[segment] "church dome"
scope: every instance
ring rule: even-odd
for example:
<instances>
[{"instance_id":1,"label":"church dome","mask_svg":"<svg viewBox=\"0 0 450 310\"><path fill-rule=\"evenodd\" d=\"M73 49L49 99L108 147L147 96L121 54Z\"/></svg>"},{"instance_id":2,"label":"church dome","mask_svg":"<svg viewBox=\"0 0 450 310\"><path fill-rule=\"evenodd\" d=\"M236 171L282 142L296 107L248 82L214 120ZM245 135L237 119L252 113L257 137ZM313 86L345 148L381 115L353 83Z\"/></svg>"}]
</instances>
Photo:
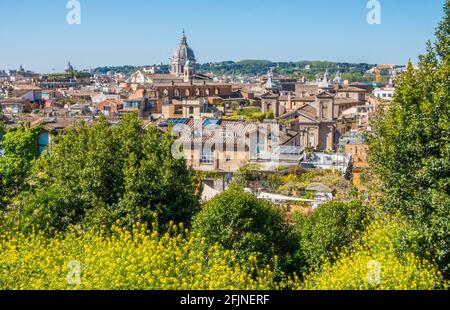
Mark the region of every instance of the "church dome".
<instances>
[{"instance_id":1,"label":"church dome","mask_svg":"<svg viewBox=\"0 0 450 310\"><path fill-rule=\"evenodd\" d=\"M183 33L180 43L176 49L175 50L173 56L173 61L182 62L190 61L194 61L195 63L195 56L194 52L189 46L187 43L187 39L184 32Z\"/></svg>"}]
</instances>

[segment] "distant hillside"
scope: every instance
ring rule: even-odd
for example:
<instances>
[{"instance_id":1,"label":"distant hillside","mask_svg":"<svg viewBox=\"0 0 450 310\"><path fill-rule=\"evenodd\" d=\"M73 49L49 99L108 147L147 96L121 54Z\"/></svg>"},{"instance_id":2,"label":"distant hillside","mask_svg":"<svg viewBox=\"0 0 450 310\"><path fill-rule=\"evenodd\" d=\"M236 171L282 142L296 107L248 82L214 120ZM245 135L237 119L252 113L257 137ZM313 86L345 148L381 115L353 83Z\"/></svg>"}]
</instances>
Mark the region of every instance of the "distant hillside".
<instances>
[{"instance_id":1,"label":"distant hillside","mask_svg":"<svg viewBox=\"0 0 450 310\"><path fill-rule=\"evenodd\" d=\"M365 72L376 65L363 63L358 64L329 62L325 61L310 61L288 62L273 62L265 60L245 60L237 62L229 61L221 62L200 64L198 67L199 72L206 73L210 72L221 75L262 75L266 74L271 68L275 74L280 74L298 77L304 76L309 79L314 79L316 74L323 74L327 69L331 77L334 76L338 70L342 73L344 79L357 80L366 80L371 77L364 77Z\"/></svg>"},{"instance_id":2,"label":"distant hillside","mask_svg":"<svg viewBox=\"0 0 450 310\"><path fill-rule=\"evenodd\" d=\"M317 74L323 74L327 69L331 78L333 78L338 70L342 73L342 78L355 82L362 81L373 81L374 77L371 75L366 75L365 72L375 66L374 64L360 63L343 63L323 61L309 61L287 62L273 62L266 60L243 60L236 62L232 61L212 62L197 65L197 71L200 73L212 73L216 75L241 75L250 76L263 75L272 69L275 74L281 74L300 78L303 76L310 80L314 80ZM110 72L114 74L121 73L128 76L137 70L146 66L117 66L115 67L102 67L94 69L94 74L106 74ZM158 65L159 72L168 73L169 65Z\"/></svg>"},{"instance_id":3,"label":"distant hillside","mask_svg":"<svg viewBox=\"0 0 450 310\"><path fill-rule=\"evenodd\" d=\"M128 66L110 66L100 67L93 69L93 74L98 74L105 75L109 73L116 74L121 73L127 75L128 75L136 71L138 67L132 66L126 65Z\"/></svg>"}]
</instances>

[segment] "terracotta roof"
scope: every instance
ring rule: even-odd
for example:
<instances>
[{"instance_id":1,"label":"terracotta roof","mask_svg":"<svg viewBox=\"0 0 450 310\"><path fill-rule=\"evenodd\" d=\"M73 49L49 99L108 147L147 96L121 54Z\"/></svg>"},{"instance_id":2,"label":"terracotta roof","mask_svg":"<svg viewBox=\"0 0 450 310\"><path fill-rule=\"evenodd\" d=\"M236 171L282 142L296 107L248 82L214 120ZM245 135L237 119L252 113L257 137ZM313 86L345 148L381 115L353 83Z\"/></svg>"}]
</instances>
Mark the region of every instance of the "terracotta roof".
<instances>
[{"instance_id":1,"label":"terracotta roof","mask_svg":"<svg viewBox=\"0 0 450 310\"><path fill-rule=\"evenodd\" d=\"M360 101L355 99L349 98L344 98L336 97L335 99L335 103L336 105L351 104L359 104L360 102Z\"/></svg>"},{"instance_id":2,"label":"terracotta roof","mask_svg":"<svg viewBox=\"0 0 450 310\"><path fill-rule=\"evenodd\" d=\"M29 90L27 91L36 90L41 90L41 88L33 85L19 85L21 86L17 87L17 90Z\"/></svg>"},{"instance_id":3,"label":"terracotta roof","mask_svg":"<svg viewBox=\"0 0 450 310\"><path fill-rule=\"evenodd\" d=\"M193 81L191 85L191 82L184 82L180 80L181 81L174 81L174 85L173 84L166 81L162 82L157 82L151 85L157 87L172 86L212 86L210 87L217 86L228 86L232 84L224 83L220 83L204 81Z\"/></svg>"},{"instance_id":4,"label":"terracotta roof","mask_svg":"<svg viewBox=\"0 0 450 310\"><path fill-rule=\"evenodd\" d=\"M0 99L0 103L3 104L7 104L20 103L24 102L24 99L20 98L6 98L4 99Z\"/></svg>"},{"instance_id":5,"label":"terracotta roof","mask_svg":"<svg viewBox=\"0 0 450 310\"><path fill-rule=\"evenodd\" d=\"M319 89L319 86L315 84L303 84L297 83L296 86L296 88L300 90L300 89L305 90L315 90Z\"/></svg>"},{"instance_id":6,"label":"terracotta roof","mask_svg":"<svg viewBox=\"0 0 450 310\"><path fill-rule=\"evenodd\" d=\"M117 106L122 104L122 102L118 100L114 99L107 99L105 100L104 100L98 103L97 106L108 105L110 105Z\"/></svg>"},{"instance_id":7,"label":"terracotta roof","mask_svg":"<svg viewBox=\"0 0 450 310\"><path fill-rule=\"evenodd\" d=\"M339 88L338 87L337 92L367 92L367 90L352 86L345 86L341 88Z\"/></svg>"},{"instance_id":8,"label":"terracotta roof","mask_svg":"<svg viewBox=\"0 0 450 310\"><path fill-rule=\"evenodd\" d=\"M280 139L279 144L282 146L286 144L297 136L298 136L298 133L296 131L290 130L286 130L288 131L280 131Z\"/></svg>"},{"instance_id":9,"label":"terracotta roof","mask_svg":"<svg viewBox=\"0 0 450 310\"><path fill-rule=\"evenodd\" d=\"M291 97L292 102L293 101L306 102L311 102L315 101L315 97L313 96L307 96L305 97ZM283 101L287 101L289 100L289 96L283 95L284 96L280 96L279 100Z\"/></svg>"},{"instance_id":10,"label":"terracotta roof","mask_svg":"<svg viewBox=\"0 0 450 310\"><path fill-rule=\"evenodd\" d=\"M13 96L17 98L19 98L33 91L32 89L17 89L13 91Z\"/></svg>"},{"instance_id":11,"label":"terracotta roof","mask_svg":"<svg viewBox=\"0 0 450 310\"><path fill-rule=\"evenodd\" d=\"M304 190L309 191L319 192L326 193L332 193L333 191L332 189L327 186L324 185L320 183L312 183Z\"/></svg>"},{"instance_id":12,"label":"terracotta roof","mask_svg":"<svg viewBox=\"0 0 450 310\"><path fill-rule=\"evenodd\" d=\"M314 119L317 119L317 109L312 106L308 104L304 106L299 109L299 112L302 112L308 116Z\"/></svg>"},{"instance_id":13,"label":"terracotta roof","mask_svg":"<svg viewBox=\"0 0 450 310\"><path fill-rule=\"evenodd\" d=\"M79 119L71 118L60 118L53 122L45 122L43 119L42 122L38 125L41 125L45 130L50 131L57 129L64 129L68 127L72 126L80 122L80 120Z\"/></svg>"},{"instance_id":14,"label":"terracotta roof","mask_svg":"<svg viewBox=\"0 0 450 310\"><path fill-rule=\"evenodd\" d=\"M191 133L189 137L185 135L181 137L181 141L185 143L193 142L196 143L210 143L214 144L227 143L233 144L244 143L246 135L255 131L259 128L259 124L255 122L249 121L225 120L221 120L220 125L212 126L208 128L201 127L203 121L190 119L186 125L190 128ZM294 131L289 130L288 132L280 131L280 146L292 140L298 134ZM198 133L195 133L195 128L203 128L202 134ZM233 133L233 136L226 136L229 132Z\"/></svg>"},{"instance_id":15,"label":"terracotta roof","mask_svg":"<svg viewBox=\"0 0 450 310\"><path fill-rule=\"evenodd\" d=\"M289 119L289 118L298 116L302 115L313 120L318 121L317 116L316 118L317 112L316 108L315 108L309 104L306 104L300 108L287 113L279 117L279 119Z\"/></svg>"},{"instance_id":16,"label":"terracotta roof","mask_svg":"<svg viewBox=\"0 0 450 310\"><path fill-rule=\"evenodd\" d=\"M168 74L159 74L143 73L146 77L151 79L154 80L182 80L182 78L177 76L178 75Z\"/></svg>"},{"instance_id":17,"label":"terracotta roof","mask_svg":"<svg viewBox=\"0 0 450 310\"><path fill-rule=\"evenodd\" d=\"M334 98L334 95L331 94L325 91L323 92L322 92L315 97L319 98Z\"/></svg>"},{"instance_id":18,"label":"terracotta roof","mask_svg":"<svg viewBox=\"0 0 450 310\"><path fill-rule=\"evenodd\" d=\"M269 91L259 96L262 98L272 99L279 98L279 95L274 93L270 91Z\"/></svg>"},{"instance_id":19,"label":"terracotta roof","mask_svg":"<svg viewBox=\"0 0 450 310\"><path fill-rule=\"evenodd\" d=\"M137 89L139 90L135 90L137 91L131 95L130 95L128 99L130 100L134 100L141 99L145 97L146 90L144 89Z\"/></svg>"}]
</instances>

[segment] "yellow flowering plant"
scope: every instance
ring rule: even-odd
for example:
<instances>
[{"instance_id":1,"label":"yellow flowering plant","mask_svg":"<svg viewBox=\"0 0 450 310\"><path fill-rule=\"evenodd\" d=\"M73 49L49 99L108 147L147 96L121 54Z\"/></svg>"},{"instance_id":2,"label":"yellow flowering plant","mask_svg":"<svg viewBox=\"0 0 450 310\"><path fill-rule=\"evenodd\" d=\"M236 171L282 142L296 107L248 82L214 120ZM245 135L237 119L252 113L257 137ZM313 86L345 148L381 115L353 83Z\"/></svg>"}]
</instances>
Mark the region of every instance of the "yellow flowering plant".
<instances>
[{"instance_id":1,"label":"yellow flowering plant","mask_svg":"<svg viewBox=\"0 0 450 310\"><path fill-rule=\"evenodd\" d=\"M326 258L321 270L306 275L304 282L291 281L292 285L298 289L317 290L423 290L444 289L448 287L437 267L430 262L421 259L411 251L399 251L398 248L404 238L408 223L398 217L391 216L376 220L367 229L361 240L350 248L342 251L335 264Z\"/></svg>"},{"instance_id":2,"label":"yellow flowering plant","mask_svg":"<svg viewBox=\"0 0 450 310\"><path fill-rule=\"evenodd\" d=\"M217 246L204 247L205 241L200 237L185 232L182 226L161 235L154 231L147 230L144 225L135 225L131 231L115 225L108 234L98 231L77 232L73 230L65 234L58 233L50 238L39 232L27 234L16 231L5 232L0 235L0 289L19 290L81 289L120 290L124 289L141 290L182 290L212 290L223 289L227 290L242 289L249 290L278 288L280 286L273 279L273 272L268 268L258 269L256 273L249 273L237 264L234 253Z\"/></svg>"}]
</instances>

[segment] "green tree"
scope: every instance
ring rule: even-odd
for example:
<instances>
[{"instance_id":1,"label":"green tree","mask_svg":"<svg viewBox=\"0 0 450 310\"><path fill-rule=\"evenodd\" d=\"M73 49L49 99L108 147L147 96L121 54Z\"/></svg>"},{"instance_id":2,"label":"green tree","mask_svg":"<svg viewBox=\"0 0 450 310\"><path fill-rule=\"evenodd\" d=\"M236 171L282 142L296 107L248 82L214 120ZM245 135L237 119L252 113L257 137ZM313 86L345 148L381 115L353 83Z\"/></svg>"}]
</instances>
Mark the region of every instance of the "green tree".
<instances>
[{"instance_id":1,"label":"green tree","mask_svg":"<svg viewBox=\"0 0 450 310\"><path fill-rule=\"evenodd\" d=\"M395 98L387 112L381 114L375 124L375 135L370 140L372 166L380 177L385 208L394 212L401 210L404 214L413 219L421 230L424 243L422 255L430 259L435 259L443 272L450 276L450 96L449 92L450 68L449 42L450 24L450 1L447 0L444 7L445 15L436 32L436 42L428 44L428 52L420 58L418 69L414 69L410 62L406 71L396 82L397 86Z\"/></svg>"},{"instance_id":2,"label":"green tree","mask_svg":"<svg viewBox=\"0 0 450 310\"><path fill-rule=\"evenodd\" d=\"M201 212L194 217L193 224L193 231L198 233L206 239L210 245L218 243L226 249L235 250L238 254L240 259L246 260L251 256L255 256L263 264L268 263L276 254L283 260L283 255L291 250L291 245L289 237L289 228L284 219L282 213L268 202L256 198L254 195L245 192L239 187L233 186L229 189L205 204Z\"/></svg>"},{"instance_id":3,"label":"green tree","mask_svg":"<svg viewBox=\"0 0 450 310\"><path fill-rule=\"evenodd\" d=\"M186 167L184 159L177 160L173 158L171 149L175 139L170 133L166 133L160 142L157 131L153 128L149 132L144 139L142 147L143 157L139 160L132 152L129 156L124 172L124 179L125 189L124 194L119 203L119 207L122 214L121 218L125 218L127 223L132 224L134 218L142 218L146 222L151 222L153 218L153 212L157 212L159 223L168 223L173 220L173 221L189 223L192 216L197 210L197 207L194 184L190 174Z\"/></svg>"},{"instance_id":4,"label":"green tree","mask_svg":"<svg viewBox=\"0 0 450 310\"><path fill-rule=\"evenodd\" d=\"M0 209L5 207L13 197L17 195L24 187L24 179L28 174L32 163L39 155L37 141L41 128L31 128L21 123L17 128L6 131L4 126L0 123L0 148L4 153L3 157L0 154Z\"/></svg>"},{"instance_id":5,"label":"green tree","mask_svg":"<svg viewBox=\"0 0 450 310\"><path fill-rule=\"evenodd\" d=\"M0 141L3 140L4 135L6 132L6 127L3 121L0 120ZM2 117L1 113L0 115L0 119Z\"/></svg>"},{"instance_id":6,"label":"green tree","mask_svg":"<svg viewBox=\"0 0 450 310\"><path fill-rule=\"evenodd\" d=\"M119 219L126 225L130 226L137 222L151 222L155 213L163 225L171 220L188 223L192 215L197 209L197 203L190 180L190 174L183 159L178 160L171 157L171 149L174 138L171 134L159 135L156 128L143 129L142 124L135 115L128 115L118 126L111 126L104 117L92 125L81 123L67 129L53 146L51 152L40 157L33 166L28 182L30 189L24 196L20 205L15 211L20 215L20 224L26 228L35 225L43 228L64 230L71 225L83 225L88 228L108 225Z\"/></svg>"},{"instance_id":7,"label":"green tree","mask_svg":"<svg viewBox=\"0 0 450 310\"><path fill-rule=\"evenodd\" d=\"M369 208L356 201L349 203L331 202L321 206L310 215L296 214L294 222L294 232L297 236L300 244L300 248L297 254L297 259L302 262L307 269L318 269L325 260L333 261L342 248L350 245L354 240L359 238L370 220L371 212Z\"/></svg>"}]
</instances>

